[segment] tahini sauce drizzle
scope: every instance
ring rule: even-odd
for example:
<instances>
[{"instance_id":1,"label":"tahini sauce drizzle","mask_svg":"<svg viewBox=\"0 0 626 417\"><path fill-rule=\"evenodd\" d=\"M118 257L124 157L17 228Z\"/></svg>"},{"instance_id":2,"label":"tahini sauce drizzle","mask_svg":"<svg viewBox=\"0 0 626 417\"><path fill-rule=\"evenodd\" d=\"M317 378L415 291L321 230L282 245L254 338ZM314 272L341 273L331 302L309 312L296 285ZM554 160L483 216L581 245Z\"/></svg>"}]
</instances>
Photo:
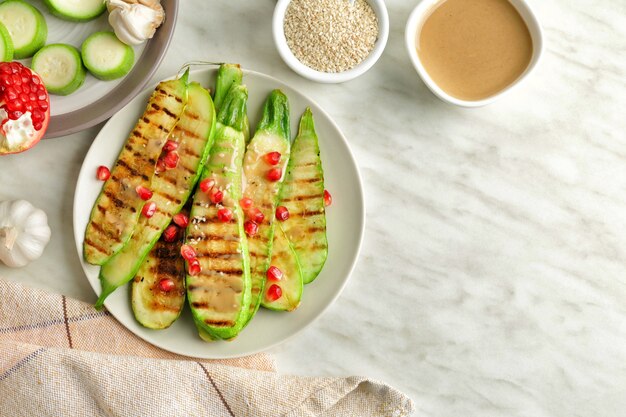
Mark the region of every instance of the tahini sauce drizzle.
<instances>
[{"instance_id":1,"label":"tahini sauce drizzle","mask_svg":"<svg viewBox=\"0 0 626 417\"><path fill-rule=\"evenodd\" d=\"M496 94L514 82L524 72L531 60L533 51L532 39L525 23L513 5L507 0L444 0L434 6L430 15L426 19L417 35L418 55L427 72L436 84L447 93L457 98L465 100L480 100Z\"/></svg>"}]
</instances>

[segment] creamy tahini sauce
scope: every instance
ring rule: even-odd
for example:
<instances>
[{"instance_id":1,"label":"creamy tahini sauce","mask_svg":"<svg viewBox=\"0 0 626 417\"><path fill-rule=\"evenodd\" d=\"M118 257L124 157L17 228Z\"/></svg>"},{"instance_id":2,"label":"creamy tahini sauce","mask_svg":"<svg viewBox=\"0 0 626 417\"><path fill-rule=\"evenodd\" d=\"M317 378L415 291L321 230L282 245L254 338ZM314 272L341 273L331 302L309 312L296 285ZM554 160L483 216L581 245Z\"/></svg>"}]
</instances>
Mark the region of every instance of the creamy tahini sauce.
<instances>
[{"instance_id":1,"label":"creamy tahini sauce","mask_svg":"<svg viewBox=\"0 0 626 417\"><path fill-rule=\"evenodd\" d=\"M526 24L513 5L507 0L444 0L435 6L418 33L417 46L418 55L427 72L436 84L447 93L457 98L465 100L480 100L496 94L511 84L524 72L531 60L533 51L532 39Z\"/></svg>"}]
</instances>

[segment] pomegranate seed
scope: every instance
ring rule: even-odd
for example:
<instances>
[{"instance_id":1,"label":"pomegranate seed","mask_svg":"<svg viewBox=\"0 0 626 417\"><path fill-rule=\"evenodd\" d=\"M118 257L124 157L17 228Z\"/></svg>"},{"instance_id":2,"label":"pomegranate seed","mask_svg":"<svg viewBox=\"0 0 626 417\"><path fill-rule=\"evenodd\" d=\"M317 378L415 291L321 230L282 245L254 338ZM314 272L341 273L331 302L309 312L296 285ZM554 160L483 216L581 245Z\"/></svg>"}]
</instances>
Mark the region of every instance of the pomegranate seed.
<instances>
[{"instance_id":1,"label":"pomegranate seed","mask_svg":"<svg viewBox=\"0 0 626 417\"><path fill-rule=\"evenodd\" d=\"M261 211L261 210L255 207L252 207L254 208L249 209L247 213L249 219L258 224L262 223L264 219L264 215Z\"/></svg>"},{"instance_id":2,"label":"pomegranate seed","mask_svg":"<svg viewBox=\"0 0 626 417\"><path fill-rule=\"evenodd\" d=\"M189 220L188 216L182 213L179 213L173 216L173 220L175 224L182 228L186 228L189 224Z\"/></svg>"},{"instance_id":3,"label":"pomegranate seed","mask_svg":"<svg viewBox=\"0 0 626 417\"><path fill-rule=\"evenodd\" d=\"M264 155L264 157L266 162L271 165L276 165L280 162L281 156L282 155L278 152L270 152Z\"/></svg>"},{"instance_id":4,"label":"pomegranate seed","mask_svg":"<svg viewBox=\"0 0 626 417\"><path fill-rule=\"evenodd\" d=\"M218 189L214 189L210 196L210 200L215 204L218 204L222 202L223 198L223 193L222 191Z\"/></svg>"},{"instance_id":5,"label":"pomegranate seed","mask_svg":"<svg viewBox=\"0 0 626 417\"><path fill-rule=\"evenodd\" d=\"M174 242L178 237L178 230L177 226L173 225L169 225L165 230L163 233L164 237L165 242Z\"/></svg>"},{"instance_id":6,"label":"pomegranate seed","mask_svg":"<svg viewBox=\"0 0 626 417\"><path fill-rule=\"evenodd\" d=\"M105 166L98 166L96 176L98 180L103 181L104 181L108 180L111 174L109 168Z\"/></svg>"},{"instance_id":7,"label":"pomegranate seed","mask_svg":"<svg viewBox=\"0 0 626 417\"><path fill-rule=\"evenodd\" d=\"M157 162L156 164L155 171L156 174L163 172L167 170L167 168L165 164L165 162L161 157Z\"/></svg>"},{"instance_id":8,"label":"pomegranate seed","mask_svg":"<svg viewBox=\"0 0 626 417\"><path fill-rule=\"evenodd\" d=\"M201 268L199 260L195 258L188 260L188 273L193 276L197 275L201 272Z\"/></svg>"},{"instance_id":9,"label":"pomegranate seed","mask_svg":"<svg viewBox=\"0 0 626 417\"><path fill-rule=\"evenodd\" d=\"M178 147L180 145L176 142L171 140L167 140L163 148L164 151L167 152L175 151Z\"/></svg>"},{"instance_id":10,"label":"pomegranate seed","mask_svg":"<svg viewBox=\"0 0 626 417\"><path fill-rule=\"evenodd\" d=\"M195 258L196 257L196 253L194 249L189 245L186 244L181 246L181 251L180 251L182 256L185 260L189 261Z\"/></svg>"},{"instance_id":11,"label":"pomegranate seed","mask_svg":"<svg viewBox=\"0 0 626 417\"><path fill-rule=\"evenodd\" d=\"M257 234L258 230L258 224L253 221L248 220L244 224L244 229L247 235L249 236L253 236Z\"/></svg>"},{"instance_id":12,"label":"pomegranate seed","mask_svg":"<svg viewBox=\"0 0 626 417\"><path fill-rule=\"evenodd\" d=\"M136 187L137 196L138 195L142 200L146 201L149 200L152 196L153 194L151 190L143 186L140 185Z\"/></svg>"},{"instance_id":13,"label":"pomegranate seed","mask_svg":"<svg viewBox=\"0 0 626 417\"><path fill-rule=\"evenodd\" d=\"M273 281L279 281L281 280L283 276L283 272L278 268L274 266L270 266L267 271L266 275L268 280Z\"/></svg>"},{"instance_id":14,"label":"pomegranate seed","mask_svg":"<svg viewBox=\"0 0 626 417\"><path fill-rule=\"evenodd\" d=\"M271 301L275 301L282 297L282 290L279 285L274 284L272 285L271 285L267 291L266 295L267 299Z\"/></svg>"},{"instance_id":15,"label":"pomegranate seed","mask_svg":"<svg viewBox=\"0 0 626 417\"><path fill-rule=\"evenodd\" d=\"M142 213L146 218L150 218L155 214L157 207L156 203L152 201L150 201L145 203L142 209Z\"/></svg>"},{"instance_id":16,"label":"pomegranate seed","mask_svg":"<svg viewBox=\"0 0 626 417\"><path fill-rule=\"evenodd\" d=\"M175 285L174 281L172 279L168 278L163 278L165 279L161 279L158 283L159 289L164 292L168 292L174 289Z\"/></svg>"},{"instance_id":17,"label":"pomegranate seed","mask_svg":"<svg viewBox=\"0 0 626 417\"><path fill-rule=\"evenodd\" d=\"M288 209L284 206L278 206L276 210L276 219L278 219L280 221L284 221L288 219L289 217L289 213Z\"/></svg>"},{"instance_id":18,"label":"pomegranate seed","mask_svg":"<svg viewBox=\"0 0 626 417\"><path fill-rule=\"evenodd\" d=\"M270 181L275 182L280 180L282 176L282 169L278 168L271 168L267 173L266 178Z\"/></svg>"},{"instance_id":19,"label":"pomegranate seed","mask_svg":"<svg viewBox=\"0 0 626 417\"><path fill-rule=\"evenodd\" d=\"M252 199L245 197L240 200L240 206L245 210L250 209L248 208L252 207L253 203Z\"/></svg>"},{"instance_id":20,"label":"pomegranate seed","mask_svg":"<svg viewBox=\"0 0 626 417\"><path fill-rule=\"evenodd\" d=\"M232 211L228 208L223 208L219 210L218 209L217 215L219 220L225 223L229 222L232 219L233 215Z\"/></svg>"},{"instance_id":21,"label":"pomegranate seed","mask_svg":"<svg viewBox=\"0 0 626 417\"><path fill-rule=\"evenodd\" d=\"M165 163L165 166L169 169L173 169L177 167L180 158L177 152L175 151L170 151L165 155L163 159Z\"/></svg>"},{"instance_id":22,"label":"pomegranate seed","mask_svg":"<svg viewBox=\"0 0 626 417\"><path fill-rule=\"evenodd\" d=\"M43 126L44 125L40 122L35 122L33 125L34 129L37 131L41 130L41 129Z\"/></svg>"},{"instance_id":23,"label":"pomegranate seed","mask_svg":"<svg viewBox=\"0 0 626 417\"><path fill-rule=\"evenodd\" d=\"M48 103L46 101L39 99L37 102L37 104L41 110L45 112L48 108Z\"/></svg>"},{"instance_id":24,"label":"pomegranate seed","mask_svg":"<svg viewBox=\"0 0 626 417\"><path fill-rule=\"evenodd\" d=\"M332 203L332 197L328 190L324 190L324 202L325 206L330 206Z\"/></svg>"},{"instance_id":25,"label":"pomegranate seed","mask_svg":"<svg viewBox=\"0 0 626 417\"><path fill-rule=\"evenodd\" d=\"M215 184L215 180L211 178L206 178L200 182L200 188L203 192L207 193L213 188Z\"/></svg>"}]
</instances>

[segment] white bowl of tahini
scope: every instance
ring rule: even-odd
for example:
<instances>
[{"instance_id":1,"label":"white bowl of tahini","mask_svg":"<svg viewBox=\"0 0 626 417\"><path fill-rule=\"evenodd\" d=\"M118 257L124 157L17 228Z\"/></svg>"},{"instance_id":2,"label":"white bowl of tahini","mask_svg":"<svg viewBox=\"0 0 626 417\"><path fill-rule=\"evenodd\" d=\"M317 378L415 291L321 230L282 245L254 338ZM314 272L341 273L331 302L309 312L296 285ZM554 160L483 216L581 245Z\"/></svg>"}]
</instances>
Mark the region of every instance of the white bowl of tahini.
<instances>
[{"instance_id":1,"label":"white bowl of tahini","mask_svg":"<svg viewBox=\"0 0 626 417\"><path fill-rule=\"evenodd\" d=\"M278 0L273 17L273 37L280 56L291 69L305 78L322 83L339 83L351 80L361 75L370 69L380 57L386 45L389 32L389 22L388 13L383 0L356 0L352 3L348 0Z\"/></svg>"},{"instance_id":2,"label":"white bowl of tahini","mask_svg":"<svg viewBox=\"0 0 626 417\"><path fill-rule=\"evenodd\" d=\"M463 107L479 107L493 102L528 78L538 65L544 49L542 29L535 14L526 0L423 0L415 7L408 20L405 31L405 41L409 56L418 74L429 89L443 101Z\"/></svg>"}]
</instances>

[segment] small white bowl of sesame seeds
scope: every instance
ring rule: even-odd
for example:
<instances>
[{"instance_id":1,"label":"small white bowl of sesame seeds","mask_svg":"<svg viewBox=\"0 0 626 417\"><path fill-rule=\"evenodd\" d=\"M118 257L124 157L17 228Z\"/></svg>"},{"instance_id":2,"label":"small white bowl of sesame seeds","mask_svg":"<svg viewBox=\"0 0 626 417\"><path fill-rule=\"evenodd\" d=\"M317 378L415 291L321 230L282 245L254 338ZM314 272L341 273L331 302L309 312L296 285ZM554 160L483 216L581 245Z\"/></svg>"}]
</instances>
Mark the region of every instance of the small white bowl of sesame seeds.
<instances>
[{"instance_id":1,"label":"small white bowl of sesame seeds","mask_svg":"<svg viewBox=\"0 0 626 417\"><path fill-rule=\"evenodd\" d=\"M289 67L301 76L320 83L339 83L351 80L361 75L371 68L381 56L387 42L389 31L389 20L387 10L383 0L278 0L273 17L273 36L280 56Z\"/></svg>"}]
</instances>

